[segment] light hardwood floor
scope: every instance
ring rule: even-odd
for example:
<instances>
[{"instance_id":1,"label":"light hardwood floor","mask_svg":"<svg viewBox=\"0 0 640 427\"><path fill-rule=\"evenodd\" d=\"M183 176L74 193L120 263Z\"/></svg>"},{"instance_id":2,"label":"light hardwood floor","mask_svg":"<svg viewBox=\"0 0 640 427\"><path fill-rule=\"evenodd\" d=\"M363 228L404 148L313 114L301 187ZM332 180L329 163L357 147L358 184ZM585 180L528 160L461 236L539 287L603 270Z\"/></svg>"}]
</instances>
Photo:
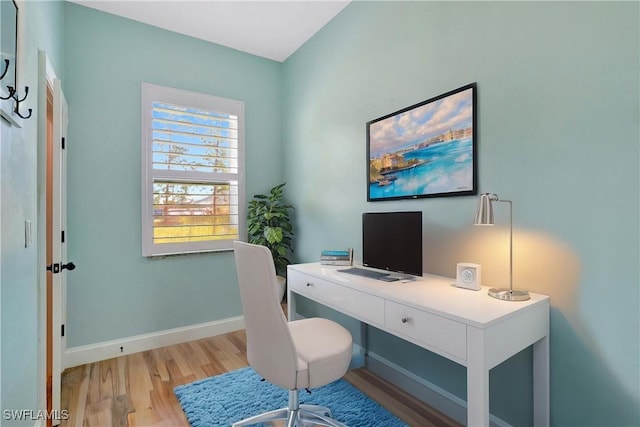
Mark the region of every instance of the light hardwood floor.
<instances>
[{"instance_id":1,"label":"light hardwood floor","mask_svg":"<svg viewBox=\"0 0 640 427\"><path fill-rule=\"evenodd\" d=\"M237 331L232 333L129 355L68 369L62 375L61 409L69 410L69 419L62 422L61 427L80 426L84 427L137 426L177 427L189 425L180 405L173 392L173 387L248 366L246 358L246 337L244 331ZM456 422L364 369L357 369L347 373L345 379L411 426L438 426L442 427L459 426Z\"/></svg>"}]
</instances>

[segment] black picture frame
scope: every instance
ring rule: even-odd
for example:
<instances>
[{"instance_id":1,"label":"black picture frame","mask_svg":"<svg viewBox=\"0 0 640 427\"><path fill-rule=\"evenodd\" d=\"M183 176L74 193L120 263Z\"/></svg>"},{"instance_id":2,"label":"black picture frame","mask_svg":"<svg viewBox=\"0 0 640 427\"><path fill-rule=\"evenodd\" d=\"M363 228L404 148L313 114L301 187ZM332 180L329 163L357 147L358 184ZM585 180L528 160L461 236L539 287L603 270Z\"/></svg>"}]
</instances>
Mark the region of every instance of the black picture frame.
<instances>
[{"instance_id":1,"label":"black picture frame","mask_svg":"<svg viewBox=\"0 0 640 427\"><path fill-rule=\"evenodd\" d=\"M472 83L370 121L366 123L367 181L367 201L377 201L473 195L477 195L477 83Z\"/></svg>"}]
</instances>

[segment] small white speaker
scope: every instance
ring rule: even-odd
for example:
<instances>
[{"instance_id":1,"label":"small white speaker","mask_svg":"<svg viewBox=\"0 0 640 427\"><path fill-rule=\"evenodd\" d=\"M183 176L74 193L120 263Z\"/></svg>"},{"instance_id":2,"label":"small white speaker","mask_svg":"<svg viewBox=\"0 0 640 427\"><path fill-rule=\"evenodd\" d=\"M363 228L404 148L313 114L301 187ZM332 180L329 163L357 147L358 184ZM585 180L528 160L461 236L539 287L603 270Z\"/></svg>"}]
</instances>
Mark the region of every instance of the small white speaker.
<instances>
[{"instance_id":1,"label":"small white speaker","mask_svg":"<svg viewBox=\"0 0 640 427\"><path fill-rule=\"evenodd\" d=\"M474 290L481 290L481 265L473 263L458 263L456 271L456 286L459 287Z\"/></svg>"}]
</instances>

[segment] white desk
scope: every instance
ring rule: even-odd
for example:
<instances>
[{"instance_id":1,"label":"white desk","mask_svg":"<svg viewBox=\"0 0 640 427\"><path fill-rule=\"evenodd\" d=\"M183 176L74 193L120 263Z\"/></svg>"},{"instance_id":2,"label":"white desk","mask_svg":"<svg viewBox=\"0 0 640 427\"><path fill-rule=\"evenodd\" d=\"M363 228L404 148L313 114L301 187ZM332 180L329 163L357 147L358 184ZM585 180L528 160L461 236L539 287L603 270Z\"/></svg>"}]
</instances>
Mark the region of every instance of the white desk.
<instances>
[{"instance_id":1,"label":"white desk","mask_svg":"<svg viewBox=\"0 0 640 427\"><path fill-rule=\"evenodd\" d=\"M489 426L489 370L529 346L533 344L534 426L549 426L549 297L532 293L530 301L508 302L489 297L485 286L480 292L454 287L455 279L428 274L411 283L385 282L337 272L346 267L326 266L316 263L292 265L288 267L288 307L290 320L297 318L296 295L301 295L461 364L467 368L467 420L469 426Z\"/></svg>"}]
</instances>

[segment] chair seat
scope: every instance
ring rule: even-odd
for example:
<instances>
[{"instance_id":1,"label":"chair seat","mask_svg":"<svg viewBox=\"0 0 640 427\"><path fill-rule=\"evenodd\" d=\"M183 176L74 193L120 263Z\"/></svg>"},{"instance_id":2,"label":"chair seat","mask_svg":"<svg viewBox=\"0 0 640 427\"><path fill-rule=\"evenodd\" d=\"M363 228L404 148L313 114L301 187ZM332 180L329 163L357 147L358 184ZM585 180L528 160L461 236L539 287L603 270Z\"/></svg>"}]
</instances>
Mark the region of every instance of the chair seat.
<instances>
[{"instance_id":1,"label":"chair seat","mask_svg":"<svg viewBox=\"0 0 640 427\"><path fill-rule=\"evenodd\" d=\"M313 388L325 385L342 377L348 368L352 353L352 338L349 332L342 326L330 320L322 318L309 318L288 322L288 326L295 345L298 358L297 388Z\"/></svg>"}]
</instances>

